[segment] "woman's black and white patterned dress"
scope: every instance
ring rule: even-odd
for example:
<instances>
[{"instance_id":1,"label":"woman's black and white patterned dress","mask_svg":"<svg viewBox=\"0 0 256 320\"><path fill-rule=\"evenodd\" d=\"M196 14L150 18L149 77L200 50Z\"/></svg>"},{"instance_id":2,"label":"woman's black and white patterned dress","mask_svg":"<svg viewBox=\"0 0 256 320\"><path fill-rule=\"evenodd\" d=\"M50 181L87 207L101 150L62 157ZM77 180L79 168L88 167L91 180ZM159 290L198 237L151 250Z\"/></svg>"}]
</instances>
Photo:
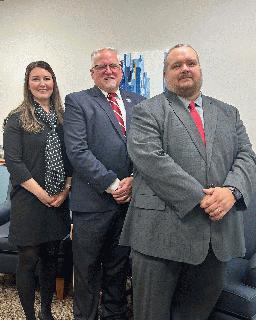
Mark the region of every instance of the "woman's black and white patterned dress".
<instances>
[{"instance_id":1,"label":"woman's black and white patterned dress","mask_svg":"<svg viewBox=\"0 0 256 320\"><path fill-rule=\"evenodd\" d=\"M43 130L37 134L25 132L21 127L19 119L20 114L16 113L9 118L4 130L4 139L5 159L13 187L11 194L11 220L9 234L9 239L10 243L20 246L37 245L41 243L62 239L69 233L70 227L70 215L68 207L68 199L58 208L46 206L41 202L30 192L19 185L32 177L44 188L45 180L45 148L47 136L51 129L45 125ZM65 151L62 126L58 126L56 130L59 136L61 143L63 157L66 176L71 176L72 170L66 155Z\"/></svg>"}]
</instances>

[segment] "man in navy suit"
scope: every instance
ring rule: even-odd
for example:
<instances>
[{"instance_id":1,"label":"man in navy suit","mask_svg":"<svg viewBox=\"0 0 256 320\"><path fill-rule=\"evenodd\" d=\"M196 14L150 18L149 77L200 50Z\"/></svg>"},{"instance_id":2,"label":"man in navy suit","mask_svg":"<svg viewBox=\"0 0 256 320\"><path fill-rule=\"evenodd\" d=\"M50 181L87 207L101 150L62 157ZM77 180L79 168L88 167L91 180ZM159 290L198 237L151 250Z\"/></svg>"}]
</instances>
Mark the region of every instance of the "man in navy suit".
<instances>
[{"instance_id":1,"label":"man in navy suit","mask_svg":"<svg viewBox=\"0 0 256 320\"><path fill-rule=\"evenodd\" d=\"M71 209L73 213L73 223L74 227L73 240L74 272L74 320L96 320L100 294L102 289L101 303L102 319L115 320L127 320L125 289L129 254L130 248L118 246L119 238L131 195L132 185L132 164L127 152L126 142L132 110L132 106L142 101L144 97L118 89L122 78L122 69L116 49L104 48L93 52L91 56L92 61L91 76L96 86L92 88L67 95L65 102L66 108L64 120L65 141L68 156L73 166L73 173L71 199ZM118 110L113 110L113 104L118 106ZM114 95L114 102L110 94Z\"/></svg>"}]
</instances>

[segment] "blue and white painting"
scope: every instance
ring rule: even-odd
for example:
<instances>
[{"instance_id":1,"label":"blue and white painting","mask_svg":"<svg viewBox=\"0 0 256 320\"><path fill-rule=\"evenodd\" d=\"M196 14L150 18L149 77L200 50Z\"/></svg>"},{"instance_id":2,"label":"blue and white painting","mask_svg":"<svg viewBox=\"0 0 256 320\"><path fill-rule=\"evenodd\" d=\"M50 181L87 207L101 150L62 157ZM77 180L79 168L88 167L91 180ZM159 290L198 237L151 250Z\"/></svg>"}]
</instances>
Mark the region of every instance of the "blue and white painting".
<instances>
[{"instance_id":1,"label":"blue and white painting","mask_svg":"<svg viewBox=\"0 0 256 320\"><path fill-rule=\"evenodd\" d=\"M144 64L144 59L143 55L139 55L139 57L137 58L132 58L132 54L130 53L125 53L122 61L123 77L120 86L121 89L137 93L147 98L151 97L150 96L150 79L147 72L145 71Z\"/></svg>"}]
</instances>

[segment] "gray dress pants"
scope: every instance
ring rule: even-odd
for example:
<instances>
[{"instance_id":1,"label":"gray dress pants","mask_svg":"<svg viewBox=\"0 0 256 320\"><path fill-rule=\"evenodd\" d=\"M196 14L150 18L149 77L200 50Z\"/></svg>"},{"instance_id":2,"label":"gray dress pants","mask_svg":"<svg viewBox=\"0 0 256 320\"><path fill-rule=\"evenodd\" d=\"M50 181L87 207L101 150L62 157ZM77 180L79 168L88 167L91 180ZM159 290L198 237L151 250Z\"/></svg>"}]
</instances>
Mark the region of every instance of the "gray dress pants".
<instances>
[{"instance_id":1,"label":"gray dress pants","mask_svg":"<svg viewBox=\"0 0 256 320\"><path fill-rule=\"evenodd\" d=\"M226 263L219 261L215 256L211 249L204 262L198 265L194 265L167 260L145 255L132 250L133 290L133 304L134 320L207 320L224 286Z\"/></svg>"}]
</instances>

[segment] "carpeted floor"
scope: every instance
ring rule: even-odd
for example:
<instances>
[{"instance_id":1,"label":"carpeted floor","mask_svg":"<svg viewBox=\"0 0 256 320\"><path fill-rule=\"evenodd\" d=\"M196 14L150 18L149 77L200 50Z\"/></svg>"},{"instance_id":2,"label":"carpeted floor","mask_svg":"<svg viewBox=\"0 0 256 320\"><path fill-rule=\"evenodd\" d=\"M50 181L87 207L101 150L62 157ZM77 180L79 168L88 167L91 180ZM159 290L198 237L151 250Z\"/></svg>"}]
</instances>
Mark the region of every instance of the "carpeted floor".
<instances>
[{"instance_id":1,"label":"carpeted floor","mask_svg":"<svg viewBox=\"0 0 256 320\"><path fill-rule=\"evenodd\" d=\"M0 274L0 320L26 320L21 306L19 300L15 285L15 279L13 275L6 275ZM54 298L52 309L53 310L53 314L56 320L73 320L72 313L72 296L68 296L63 300L61 301ZM36 307L37 313L39 309L40 299L38 291L36 294Z\"/></svg>"},{"instance_id":2,"label":"carpeted floor","mask_svg":"<svg viewBox=\"0 0 256 320\"><path fill-rule=\"evenodd\" d=\"M26 320L21 306L19 300L15 284L15 279L14 275L0 274L0 320ZM65 297L62 301L59 300L54 297L53 305L52 306L53 314L56 320L73 320L72 305L73 301L71 293ZM36 294L36 312L38 313L39 308L40 304L40 297L38 291ZM129 320L132 320L131 305L131 297L129 293L128 297L129 313ZM130 280L127 284L128 291L130 287Z\"/></svg>"}]
</instances>

